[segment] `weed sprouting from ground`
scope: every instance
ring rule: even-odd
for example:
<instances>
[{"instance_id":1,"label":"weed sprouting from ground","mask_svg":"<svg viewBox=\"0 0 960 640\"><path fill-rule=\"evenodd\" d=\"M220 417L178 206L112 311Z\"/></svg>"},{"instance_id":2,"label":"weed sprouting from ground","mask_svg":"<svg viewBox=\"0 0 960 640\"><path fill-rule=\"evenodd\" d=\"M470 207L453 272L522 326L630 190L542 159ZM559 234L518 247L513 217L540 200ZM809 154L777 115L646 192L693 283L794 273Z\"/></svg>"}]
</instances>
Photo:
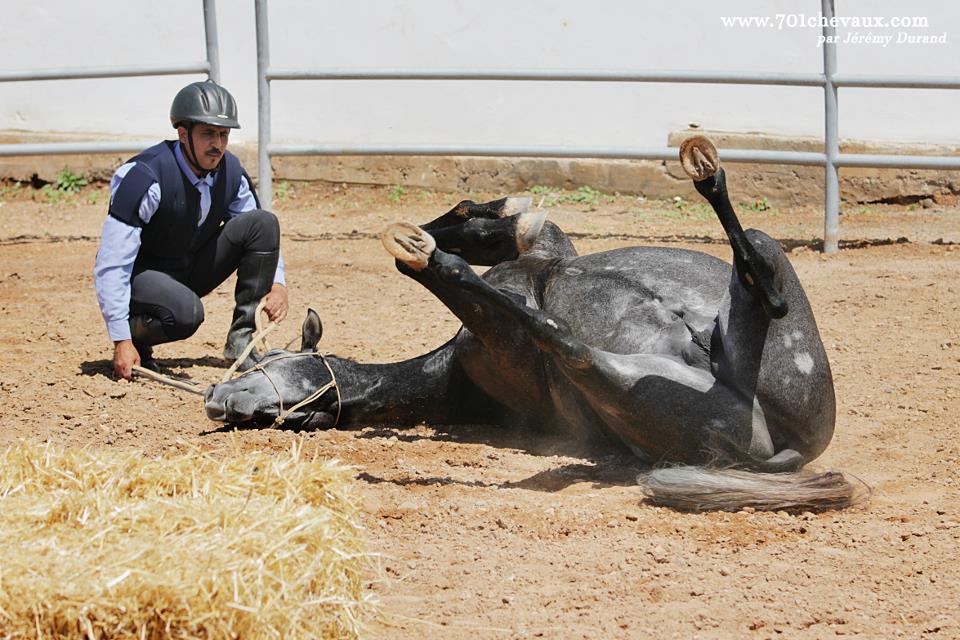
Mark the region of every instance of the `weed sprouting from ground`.
<instances>
[{"instance_id":1,"label":"weed sprouting from ground","mask_svg":"<svg viewBox=\"0 0 960 640\"><path fill-rule=\"evenodd\" d=\"M761 198L757 198L751 201L739 203L740 208L744 211L757 213L764 212L769 212L772 214L776 214L776 212L766 197Z\"/></svg>"},{"instance_id":2,"label":"weed sprouting from ground","mask_svg":"<svg viewBox=\"0 0 960 640\"><path fill-rule=\"evenodd\" d=\"M277 185L275 191L275 195L278 200L282 202L294 198L294 190L288 181L284 180Z\"/></svg>"},{"instance_id":3,"label":"weed sprouting from ground","mask_svg":"<svg viewBox=\"0 0 960 640\"><path fill-rule=\"evenodd\" d=\"M710 220L715 217L715 213L710 205L702 202L691 203L685 200L680 196L675 196L672 201L677 214L667 217L676 218L684 217L682 214L700 220Z\"/></svg>"},{"instance_id":4,"label":"weed sprouting from ground","mask_svg":"<svg viewBox=\"0 0 960 640\"><path fill-rule=\"evenodd\" d=\"M61 192L74 194L79 192L81 188L87 185L88 181L81 176L72 172L68 167L64 167L57 175L56 182L56 189Z\"/></svg>"},{"instance_id":5,"label":"weed sprouting from ground","mask_svg":"<svg viewBox=\"0 0 960 640\"><path fill-rule=\"evenodd\" d=\"M535 185L529 190L532 195L539 199L538 206L550 207L563 204L568 204L584 206L590 210L596 209L602 201L611 202L616 201L616 196L606 195L586 184L571 192L565 192L542 185Z\"/></svg>"},{"instance_id":6,"label":"weed sprouting from ground","mask_svg":"<svg viewBox=\"0 0 960 640\"><path fill-rule=\"evenodd\" d=\"M46 201L51 204L60 204L81 192L82 188L88 185L88 181L82 176L75 173L66 166L57 174L55 182L46 184L40 189L41 193Z\"/></svg>"}]
</instances>

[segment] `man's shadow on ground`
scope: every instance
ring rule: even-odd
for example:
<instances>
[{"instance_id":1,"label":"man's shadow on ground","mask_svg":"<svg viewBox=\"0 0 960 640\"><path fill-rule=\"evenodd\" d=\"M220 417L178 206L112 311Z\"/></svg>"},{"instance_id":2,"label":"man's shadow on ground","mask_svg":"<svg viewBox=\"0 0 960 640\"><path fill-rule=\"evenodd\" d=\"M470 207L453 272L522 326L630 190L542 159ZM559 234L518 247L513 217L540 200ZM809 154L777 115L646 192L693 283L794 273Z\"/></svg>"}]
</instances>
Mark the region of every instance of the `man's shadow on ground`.
<instances>
[{"instance_id":1,"label":"man's shadow on ground","mask_svg":"<svg viewBox=\"0 0 960 640\"><path fill-rule=\"evenodd\" d=\"M163 374L177 377L202 384L212 384L220 380L198 380L183 371L196 367L205 367L221 369L227 369L230 365L225 359L211 356L195 358L183 358L161 359L156 360ZM112 379L117 379L114 374L112 361L107 359L80 362L80 375L91 377L102 376Z\"/></svg>"}]
</instances>

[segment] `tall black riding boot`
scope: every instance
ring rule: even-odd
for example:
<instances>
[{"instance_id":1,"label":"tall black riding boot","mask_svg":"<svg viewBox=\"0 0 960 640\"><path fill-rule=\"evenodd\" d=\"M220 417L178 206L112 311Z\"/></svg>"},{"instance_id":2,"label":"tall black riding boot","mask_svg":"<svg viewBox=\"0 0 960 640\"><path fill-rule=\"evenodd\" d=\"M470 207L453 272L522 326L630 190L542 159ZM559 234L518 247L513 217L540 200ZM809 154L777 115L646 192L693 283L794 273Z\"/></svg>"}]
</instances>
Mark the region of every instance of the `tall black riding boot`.
<instances>
[{"instance_id":1,"label":"tall black riding boot","mask_svg":"<svg viewBox=\"0 0 960 640\"><path fill-rule=\"evenodd\" d=\"M223 354L226 359L232 361L236 360L250 342L256 326L256 309L260 301L271 289L279 257L279 251L259 252L253 251L245 254L241 259L237 271L237 282L235 290L235 307ZM245 370L258 362L261 356L254 349L239 368Z\"/></svg>"},{"instance_id":2,"label":"tall black riding boot","mask_svg":"<svg viewBox=\"0 0 960 640\"><path fill-rule=\"evenodd\" d=\"M153 316L145 315L134 315L129 318L132 341L140 356L141 366L152 371L159 372L159 366L153 357L153 346L170 341L159 320Z\"/></svg>"}]
</instances>

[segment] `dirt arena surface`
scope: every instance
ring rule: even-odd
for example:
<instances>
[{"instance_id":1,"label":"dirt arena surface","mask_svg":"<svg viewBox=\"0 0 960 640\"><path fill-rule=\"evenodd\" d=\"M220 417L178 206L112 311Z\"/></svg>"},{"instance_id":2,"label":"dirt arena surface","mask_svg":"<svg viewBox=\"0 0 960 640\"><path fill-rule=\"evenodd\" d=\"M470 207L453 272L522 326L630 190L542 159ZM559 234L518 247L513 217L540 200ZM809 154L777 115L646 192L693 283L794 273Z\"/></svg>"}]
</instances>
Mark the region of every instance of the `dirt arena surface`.
<instances>
[{"instance_id":1,"label":"dirt arena surface","mask_svg":"<svg viewBox=\"0 0 960 640\"><path fill-rule=\"evenodd\" d=\"M641 467L621 455L580 458L563 441L481 426L444 431L427 424L406 430L377 427L299 434L275 429L232 432L206 420L198 398L153 383L116 381L111 375L110 348L94 297L91 271L105 209L103 185L59 199L26 189L0 198L0 391L0 447L26 437L71 446L138 448L150 453L179 448L187 440L214 449L235 440L248 449L283 450L296 437L306 438L306 447L356 466L371 550L383 555L383 577L370 576L384 610L367 635L377 638L691 638L960 637L960 446L960 246L960 211L954 208L852 207L842 219L843 251L821 256L812 239L823 234L818 210L743 211L744 226L757 226L783 241L811 300L834 371L838 405L837 436L813 469L835 468L854 474L874 488L868 504L842 512L685 514L645 505L634 479ZM459 323L429 293L396 272L376 235L390 220L428 221L457 202L457 195L371 188L288 185L278 202L290 290L291 316L270 340L278 346L296 337L307 306L319 311L325 328L321 351L383 363L418 355L452 337ZM572 234L581 254L632 244L660 244L698 249L729 259L719 225L705 209L683 203L572 196L549 208L552 219ZM218 380L225 364L218 358L231 312L231 280L206 300L207 321L190 341L158 347L156 355L170 372L206 383Z\"/></svg>"}]
</instances>

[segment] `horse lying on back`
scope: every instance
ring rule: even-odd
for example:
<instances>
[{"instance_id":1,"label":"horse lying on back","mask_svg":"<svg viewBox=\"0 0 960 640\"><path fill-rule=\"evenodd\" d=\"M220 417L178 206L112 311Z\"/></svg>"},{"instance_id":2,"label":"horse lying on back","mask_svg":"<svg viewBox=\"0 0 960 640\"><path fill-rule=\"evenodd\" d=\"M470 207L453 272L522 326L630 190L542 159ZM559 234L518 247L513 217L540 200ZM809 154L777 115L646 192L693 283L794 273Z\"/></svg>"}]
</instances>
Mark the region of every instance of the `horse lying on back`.
<instances>
[{"instance_id":1,"label":"horse lying on back","mask_svg":"<svg viewBox=\"0 0 960 640\"><path fill-rule=\"evenodd\" d=\"M391 224L382 239L401 272L422 284L458 317L464 326L449 342L425 355L393 364L364 364L316 353L322 329L318 315L307 313L300 353L275 351L239 379L212 386L206 393L206 414L213 420L262 423L281 422L307 428L378 424L499 424L536 423L586 439L606 438L620 441L645 462L696 465L658 469L640 479L652 501L685 509L792 508L840 508L855 502L859 491L840 474L799 471L826 449L835 428L835 397L829 363L806 295L780 244L759 230L743 230L731 205L715 148L700 136L683 142L680 161L717 214L733 249L733 265L702 253L680 249L635 247L579 256L567 236L540 213L528 213L529 199L508 198L480 205L467 201L426 225ZM469 265L492 266L481 278Z\"/></svg>"}]
</instances>

